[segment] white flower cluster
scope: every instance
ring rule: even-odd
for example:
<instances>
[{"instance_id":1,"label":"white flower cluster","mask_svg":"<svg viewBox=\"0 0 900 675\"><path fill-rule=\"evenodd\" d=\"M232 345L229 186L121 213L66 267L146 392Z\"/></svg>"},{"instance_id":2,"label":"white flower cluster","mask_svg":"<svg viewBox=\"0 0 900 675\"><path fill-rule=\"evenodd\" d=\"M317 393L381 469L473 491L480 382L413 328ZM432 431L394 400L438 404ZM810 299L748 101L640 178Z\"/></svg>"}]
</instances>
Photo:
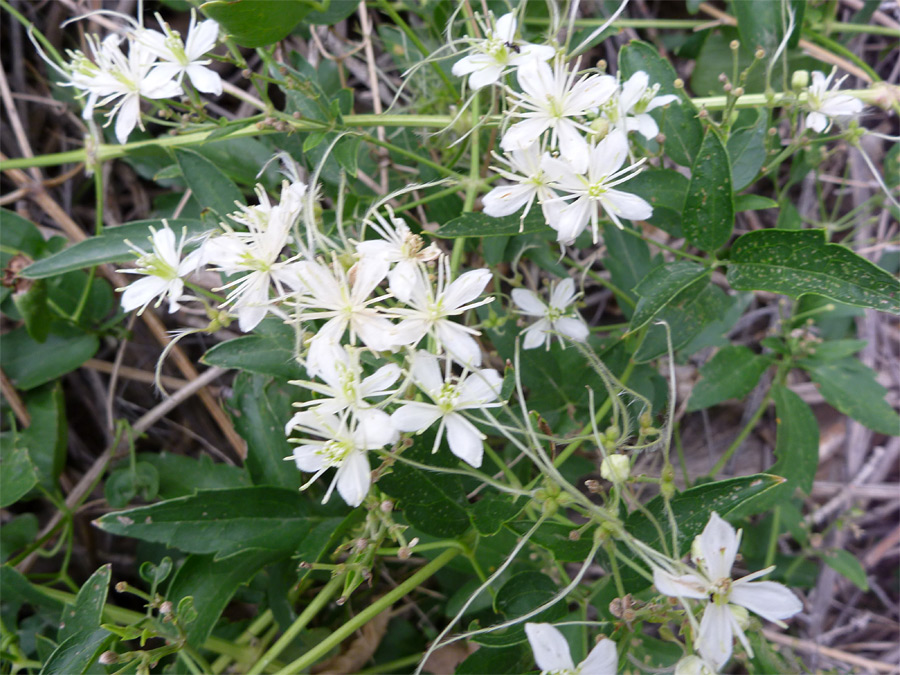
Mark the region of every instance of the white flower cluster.
<instances>
[{"instance_id":1,"label":"white flower cluster","mask_svg":"<svg viewBox=\"0 0 900 675\"><path fill-rule=\"evenodd\" d=\"M832 120L841 121L854 118L862 112L865 106L861 100L847 94L843 94L839 92L840 87L846 76L833 83L836 72L836 68L826 77L821 71L813 71L812 76L812 81L807 90L807 97L806 106L810 111L805 118L806 126L818 133L824 132L831 127Z\"/></svg>"},{"instance_id":2,"label":"white flower cluster","mask_svg":"<svg viewBox=\"0 0 900 675\"><path fill-rule=\"evenodd\" d=\"M122 36L113 33L101 41L95 34L86 36L91 58L79 50L68 50L69 62L62 68L52 65L64 78L62 85L77 89L79 97L86 98L83 119L92 119L95 107L113 106L107 114L107 125L115 119L115 134L119 143L125 143L136 125L144 129L140 117L140 99L170 99L184 94L183 83L185 75L197 91L218 95L223 91L219 74L207 67L210 61L202 58L217 44L219 25L211 19L198 23L193 11L186 41L157 15L162 32L130 23Z\"/></svg>"},{"instance_id":3,"label":"white flower cluster","mask_svg":"<svg viewBox=\"0 0 900 675\"><path fill-rule=\"evenodd\" d=\"M150 253L132 244L138 256L137 269L124 271L145 276L125 289L121 303L125 310L140 309L167 299L172 312L184 301L203 301L185 292L185 279L205 265L230 279L218 291L228 291L218 310L237 317L241 331L252 331L270 313L307 331L304 365L311 380L293 382L317 395L286 423L286 433L300 432L299 445L291 458L301 471L314 473L313 481L330 467L338 469L325 498L334 488L350 506L359 506L370 488L370 470L366 452L397 442L401 432L420 433L438 423L433 450L437 451L445 435L451 452L475 468L481 466L484 437L464 412L498 406L502 377L493 369L481 369L482 350L475 338L480 332L455 320L467 311L494 300L480 297L493 276L486 268L468 271L453 280L447 256L433 245L429 246L389 209L387 218L377 214L365 225L377 238L358 241L333 242L317 230L306 244L292 234L304 210L308 186L297 180L283 182L279 204L273 205L261 186L257 188L258 205L242 206L229 218L247 229L241 232L224 222L220 232L207 234L197 248L186 255L184 235L179 243L169 226L152 232ZM409 382L424 400L407 401L401 398ZM404 386L392 390L404 374ZM374 362L377 366L369 376L365 372Z\"/></svg>"},{"instance_id":4,"label":"white flower cluster","mask_svg":"<svg viewBox=\"0 0 900 675\"><path fill-rule=\"evenodd\" d=\"M498 82L503 74L514 67L519 90L506 85L504 89L510 108L507 114L516 121L505 130L499 145L506 154L495 156L500 163L494 170L510 183L491 190L483 199L484 212L495 217L509 216L523 209L523 220L536 200L548 225L556 230L559 243L571 244L590 224L594 242L598 241L600 215L604 213L621 228L621 219L644 220L652 216L652 208L643 198L614 188L634 176L644 161L630 162L627 132L636 131L648 139L656 138L660 130L648 112L678 100L674 95L657 96L659 84L650 85L648 75L640 70L622 84L610 75L592 74L578 75L551 46L515 42L516 22L512 13L500 18L482 41L470 40L472 53L454 64L453 74L469 76L469 85L476 89Z\"/></svg>"}]
</instances>

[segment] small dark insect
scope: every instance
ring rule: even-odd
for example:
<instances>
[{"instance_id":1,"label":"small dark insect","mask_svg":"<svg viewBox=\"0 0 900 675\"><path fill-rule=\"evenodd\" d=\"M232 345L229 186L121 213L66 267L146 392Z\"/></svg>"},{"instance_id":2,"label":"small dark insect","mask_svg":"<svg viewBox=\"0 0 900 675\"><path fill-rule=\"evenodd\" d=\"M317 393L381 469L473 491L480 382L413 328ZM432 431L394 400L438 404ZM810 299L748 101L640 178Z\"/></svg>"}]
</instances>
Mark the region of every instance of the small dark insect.
<instances>
[{"instance_id":1,"label":"small dark insect","mask_svg":"<svg viewBox=\"0 0 900 675\"><path fill-rule=\"evenodd\" d=\"M514 43L507 41L506 43L505 41L505 46L513 51L517 54L521 54L521 50L520 46Z\"/></svg>"}]
</instances>

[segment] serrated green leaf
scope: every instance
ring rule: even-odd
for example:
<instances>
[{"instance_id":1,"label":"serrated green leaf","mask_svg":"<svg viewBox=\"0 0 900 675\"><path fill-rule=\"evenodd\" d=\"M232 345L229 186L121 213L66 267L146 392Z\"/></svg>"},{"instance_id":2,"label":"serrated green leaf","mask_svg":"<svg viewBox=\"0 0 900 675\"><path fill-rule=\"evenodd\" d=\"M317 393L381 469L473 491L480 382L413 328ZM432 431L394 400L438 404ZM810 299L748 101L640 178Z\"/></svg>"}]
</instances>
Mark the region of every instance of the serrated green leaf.
<instances>
[{"instance_id":1,"label":"serrated green leaf","mask_svg":"<svg viewBox=\"0 0 900 675\"><path fill-rule=\"evenodd\" d=\"M777 461L772 468L772 472L787 478L790 484L798 487L807 494L811 492L819 460L819 442L820 436L818 422L810 407L796 394L783 385L776 385L773 389L773 396L776 406L776 420L777 428L775 454Z\"/></svg>"},{"instance_id":2,"label":"serrated green leaf","mask_svg":"<svg viewBox=\"0 0 900 675\"><path fill-rule=\"evenodd\" d=\"M133 222L125 225L105 229L102 235L87 239L46 258L37 261L25 269L22 275L28 278L39 279L58 275L75 270L111 262L123 262L136 259L134 252L125 242L129 240L136 246L148 250L150 246L148 239L151 235L150 227L157 229L164 227L162 220L154 219ZM179 238L183 228L187 228L187 237L199 235L210 228L201 221L189 219L168 219L168 223Z\"/></svg>"},{"instance_id":3,"label":"serrated green leaf","mask_svg":"<svg viewBox=\"0 0 900 675\"><path fill-rule=\"evenodd\" d=\"M223 368L233 368L284 379L302 379L306 377L305 371L294 358L293 345L293 334L287 340L257 335L247 335L217 344L207 351L201 359L206 364Z\"/></svg>"},{"instance_id":4,"label":"serrated green leaf","mask_svg":"<svg viewBox=\"0 0 900 675\"><path fill-rule=\"evenodd\" d=\"M108 514L95 521L95 525L110 533L137 538L146 541L165 543L189 553L215 554L216 559L223 559L249 549L293 553L311 530L327 520L333 529L344 519L314 507L306 496L294 490L264 486L202 491L190 496L169 500L152 505Z\"/></svg>"},{"instance_id":5,"label":"serrated green leaf","mask_svg":"<svg viewBox=\"0 0 900 675\"><path fill-rule=\"evenodd\" d=\"M421 469L399 461L393 465L391 472L381 477L377 486L396 500L397 504L410 524L423 532L438 537L455 537L465 532L471 524L466 508L465 492L459 476ZM457 461L446 448L440 448L436 454L431 453L435 433L428 431L414 438L414 445L404 452L404 456L418 462L439 467L455 466Z\"/></svg>"},{"instance_id":6,"label":"serrated green leaf","mask_svg":"<svg viewBox=\"0 0 900 675\"><path fill-rule=\"evenodd\" d=\"M241 46L250 48L263 47L279 41L288 36L300 22L313 8L310 3L303 0L214 0L201 5L201 11L219 23L222 31Z\"/></svg>"},{"instance_id":7,"label":"serrated green leaf","mask_svg":"<svg viewBox=\"0 0 900 675\"><path fill-rule=\"evenodd\" d=\"M175 150L175 157L184 178L193 195L202 208L212 210L219 218L223 218L237 209L236 203L245 204L246 202L241 192L230 178L223 173L213 162L193 150L180 148Z\"/></svg>"},{"instance_id":8,"label":"serrated green leaf","mask_svg":"<svg viewBox=\"0 0 900 675\"><path fill-rule=\"evenodd\" d=\"M288 442L283 427L295 412L292 403L295 388L260 375L241 373L235 380L232 397L226 402L236 429L248 445L245 467L254 485L270 485L298 489L304 481L301 473L283 460L291 455L295 446Z\"/></svg>"},{"instance_id":9,"label":"serrated green leaf","mask_svg":"<svg viewBox=\"0 0 900 675\"><path fill-rule=\"evenodd\" d=\"M136 458L140 462L152 465L156 468L159 478L159 498L166 499L188 496L199 490L246 487L250 485L249 477L241 468L222 463L213 463L207 454L194 458L166 452L159 453L139 453Z\"/></svg>"},{"instance_id":10,"label":"serrated green leaf","mask_svg":"<svg viewBox=\"0 0 900 675\"><path fill-rule=\"evenodd\" d=\"M670 104L664 110L652 111L654 116L662 119L661 129L666 139L664 145L667 155L674 161L683 166L691 166L700 149L703 136L703 129L692 103L684 95L683 91L675 88L674 83L678 76L670 62L659 55L655 47L645 42L633 41L621 49L619 55L620 76L623 81L639 70L648 73L651 86L657 82L660 86L658 94L663 95L671 94L679 96L679 102Z\"/></svg>"},{"instance_id":11,"label":"serrated green leaf","mask_svg":"<svg viewBox=\"0 0 900 675\"><path fill-rule=\"evenodd\" d=\"M783 483L782 477L765 474L757 474L704 484L676 494L670 501L672 510L678 526L677 552L673 557L680 558L685 554L696 536L700 534L714 511L724 518L743 504ZM625 521L624 530L656 550L664 550L671 547L672 534L664 501L660 495L649 501L644 510L632 512ZM649 581L635 571L620 566L626 592L636 593L649 585ZM653 516L656 526L648 517L648 513ZM660 540L660 532L665 539L665 543Z\"/></svg>"},{"instance_id":12,"label":"serrated green leaf","mask_svg":"<svg viewBox=\"0 0 900 675\"><path fill-rule=\"evenodd\" d=\"M496 218L480 212L476 213L466 213L449 221L437 230L434 235L443 238L474 237L482 238L523 234L552 232L551 228L547 225L540 207L535 205L522 222L519 214Z\"/></svg>"},{"instance_id":13,"label":"serrated green leaf","mask_svg":"<svg viewBox=\"0 0 900 675\"><path fill-rule=\"evenodd\" d=\"M111 577L111 563L102 566L92 574L77 593L74 603L66 606L60 619L60 629L57 638L59 642L63 642L70 637L77 636L88 636L100 626L102 617L103 608L106 601Z\"/></svg>"},{"instance_id":14,"label":"serrated green leaf","mask_svg":"<svg viewBox=\"0 0 900 675\"><path fill-rule=\"evenodd\" d=\"M82 675L95 665L100 654L116 637L101 627L94 631L87 635L73 635L61 643L53 652L40 671L40 675Z\"/></svg>"},{"instance_id":15,"label":"serrated green leaf","mask_svg":"<svg viewBox=\"0 0 900 675\"><path fill-rule=\"evenodd\" d=\"M896 313L900 313L900 282L884 270L842 245L826 243L824 230L771 230L749 232L738 238L733 245L727 275L731 287L741 290L760 290L781 293L794 297L809 293L814 293L852 305Z\"/></svg>"},{"instance_id":16,"label":"serrated green leaf","mask_svg":"<svg viewBox=\"0 0 900 675\"><path fill-rule=\"evenodd\" d=\"M691 177L682 212L684 233L689 242L706 251L713 251L724 245L730 239L734 224L734 209L731 170L728 154L720 138L711 128L706 133L691 169Z\"/></svg>"},{"instance_id":17,"label":"serrated green leaf","mask_svg":"<svg viewBox=\"0 0 900 675\"><path fill-rule=\"evenodd\" d=\"M648 323L670 303L684 303L696 297L708 283L709 270L693 262L683 261L663 265L653 268L634 289L641 298L637 305L629 327L629 334L637 331Z\"/></svg>"},{"instance_id":18,"label":"serrated green leaf","mask_svg":"<svg viewBox=\"0 0 900 675\"><path fill-rule=\"evenodd\" d=\"M732 398L740 399L752 391L762 375L772 362L770 357L753 353L748 347L741 345L730 345L719 350L700 370L701 378L695 386L688 404L688 411L700 410Z\"/></svg>"},{"instance_id":19,"label":"serrated green leaf","mask_svg":"<svg viewBox=\"0 0 900 675\"><path fill-rule=\"evenodd\" d=\"M190 555L176 573L166 595L167 599L177 605L187 597L192 597L197 616L186 628L188 644L199 648L209 636L218 619L239 587L247 583L268 564L285 557L281 552L252 550L245 551L226 560L217 560L211 555Z\"/></svg>"},{"instance_id":20,"label":"serrated green leaf","mask_svg":"<svg viewBox=\"0 0 900 675\"><path fill-rule=\"evenodd\" d=\"M75 328L62 324L54 324L54 330L43 343L34 342L23 326L3 335L3 348L0 352L0 365L18 390L27 391L57 378L77 368L94 355L99 347L99 340L96 335L85 333Z\"/></svg>"},{"instance_id":21,"label":"serrated green leaf","mask_svg":"<svg viewBox=\"0 0 900 675\"><path fill-rule=\"evenodd\" d=\"M823 562L847 579L863 592L868 592L869 586L866 571L860 562L851 552L844 549L819 552L818 553Z\"/></svg>"},{"instance_id":22,"label":"serrated green leaf","mask_svg":"<svg viewBox=\"0 0 900 675\"><path fill-rule=\"evenodd\" d=\"M871 429L878 432L890 435L900 435L900 416L885 399L886 389L877 382L875 372L856 358L847 358L835 361L802 360L798 363L818 386L819 391L828 403L838 410Z\"/></svg>"},{"instance_id":23,"label":"serrated green leaf","mask_svg":"<svg viewBox=\"0 0 900 675\"><path fill-rule=\"evenodd\" d=\"M26 447L19 442L16 431L11 431L0 434L0 508L5 508L15 503L27 494L37 483L37 474Z\"/></svg>"}]
</instances>

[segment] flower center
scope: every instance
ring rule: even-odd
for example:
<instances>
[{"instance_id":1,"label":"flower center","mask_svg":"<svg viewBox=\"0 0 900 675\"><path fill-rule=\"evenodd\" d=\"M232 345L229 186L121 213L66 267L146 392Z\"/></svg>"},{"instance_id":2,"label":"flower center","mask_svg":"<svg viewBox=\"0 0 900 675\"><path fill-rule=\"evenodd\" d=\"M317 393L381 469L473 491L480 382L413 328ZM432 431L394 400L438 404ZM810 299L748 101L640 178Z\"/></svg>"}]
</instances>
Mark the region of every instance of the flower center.
<instances>
[{"instance_id":1,"label":"flower center","mask_svg":"<svg viewBox=\"0 0 900 675\"><path fill-rule=\"evenodd\" d=\"M603 180L590 184L587 189L587 196L593 199L597 199L607 192L607 190L604 185Z\"/></svg>"},{"instance_id":2,"label":"flower center","mask_svg":"<svg viewBox=\"0 0 900 675\"><path fill-rule=\"evenodd\" d=\"M447 414L454 411L459 397L459 392L456 385L446 381L437 395L435 402L444 414Z\"/></svg>"},{"instance_id":3,"label":"flower center","mask_svg":"<svg viewBox=\"0 0 900 675\"><path fill-rule=\"evenodd\" d=\"M336 439L325 442L315 453L323 458L328 467L340 466L354 449L352 444L346 441Z\"/></svg>"},{"instance_id":4,"label":"flower center","mask_svg":"<svg viewBox=\"0 0 900 675\"><path fill-rule=\"evenodd\" d=\"M725 577L715 582L711 588L711 601L718 605L722 605L727 604L730 595L733 582L731 578Z\"/></svg>"}]
</instances>

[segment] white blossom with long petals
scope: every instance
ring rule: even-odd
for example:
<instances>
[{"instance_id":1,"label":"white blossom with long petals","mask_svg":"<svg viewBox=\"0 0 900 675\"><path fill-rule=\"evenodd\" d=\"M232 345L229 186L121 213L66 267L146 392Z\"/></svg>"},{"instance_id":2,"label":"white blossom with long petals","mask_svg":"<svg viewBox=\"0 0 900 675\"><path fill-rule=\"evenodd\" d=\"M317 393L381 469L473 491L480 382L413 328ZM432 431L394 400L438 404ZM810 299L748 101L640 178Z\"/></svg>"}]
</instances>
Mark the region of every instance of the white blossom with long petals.
<instances>
[{"instance_id":1,"label":"white blossom with long petals","mask_svg":"<svg viewBox=\"0 0 900 675\"><path fill-rule=\"evenodd\" d=\"M121 300L123 311L129 311L139 308L138 314L142 313L153 300L157 298L157 307L168 297L170 314L180 309L179 300L183 297L184 287L183 278L194 272L199 266L202 252L198 249L182 258L183 249L186 242L185 231L176 245L176 236L169 226L167 221L163 220L164 228L157 230L150 227L152 250L148 252L126 240L126 242L138 255L135 269L122 269L117 271L124 273L147 275L125 287Z\"/></svg>"},{"instance_id":2,"label":"white blossom with long petals","mask_svg":"<svg viewBox=\"0 0 900 675\"><path fill-rule=\"evenodd\" d=\"M452 68L452 73L459 78L469 74L469 86L476 90L498 81L505 71L512 67L519 66L530 58L545 61L553 57L555 49L548 45L536 45L528 43L515 42L517 23L514 14L508 13L497 19L494 27L485 29L485 38L480 40L470 40L472 53L456 62Z\"/></svg>"},{"instance_id":3,"label":"white blossom with long petals","mask_svg":"<svg viewBox=\"0 0 900 675\"><path fill-rule=\"evenodd\" d=\"M370 227L380 235L381 239L366 240L357 244L356 249L361 259L371 259L383 261L393 265L387 275L389 288L394 297L403 302L407 302L412 294L414 285L421 279L421 266L438 258L441 253L439 248L432 243L425 247L422 237L413 233L402 218L395 217L391 208L387 207L389 218L385 219L379 213L374 213L375 221L366 221L365 226Z\"/></svg>"},{"instance_id":4,"label":"white blossom with long petals","mask_svg":"<svg viewBox=\"0 0 900 675\"><path fill-rule=\"evenodd\" d=\"M603 115L614 127L627 131L637 131L647 139L654 139L659 133L658 124L648 112L678 100L677 96L672 94L657 96L660 86L659 82L650 87L648 74L643 71L637 71L627 81L622 84L620 89L602 108Z\"/></svg>"},{"instance_id":5,"label":"white blossom with long petals","mask_svg":"<svg viewBox=\"0 0 900 675\"><path fill-rule=\"evenodd\" d=\"M588 128L575 119L591 111L595 111L616 92L616 79L606 75L588 75L575 82L576 72L568 70L562 60L557 60L552 70L547 63L534 59L522 65L517 71L518 81L523 93L511 92L510 97L513 107L509 115L524 118L507 129L501 140L501 148L507 151L525 149L535 145L547 130L551 131L549 148L559 148L560 154L572 164L576 171L583 171L587 162L588 144L583 134L589 132Z\"/></svg>"},{"instance_id":6,"label":"white blossom with long petals","mask_svg":"<svg viewBox=\"0 0 900 675\"><path fill-rule=\"evenodd\" d=\"M770 572L774 566L750 574L740 579L732 580L731 571L740 545L741 533L713 512L706 526L694 543L692 556L698 571L678 575L654 568L654 583L661 593L673 597L703 600L707 602L695 641L701 656L720 670L732 655L733 640L736 635L750 656L754 653L742 629L740 613L749 610L768 620L783 626L782 620L790 617L802 610L802 603L788 588L777 582L753 580Z\"/></svg>"},{"instance_id":7,"label":"white blossom with long petals","mask_svg":"<svg viewBox=\"0 0 900 675\"><path fill-rule=\"evenodd\" d=\"M808 87L806 107L811 109L806 118L806 126L819 133L823 132L831 125L831 120L852 117L860 114L864 108L864 104L861 100L846 94L839 93L839 88L845 77L832 84L837 69L833 69L827 77L820 71L811 72L812 84Z\"/></svg>"},{"instance_id":8,"label":"white blossom with long petals","mask_svg":"<svg viewBox=\"0 0 900 675\"><path fill-rule=\"evenodd\" d=\"M542 675L617 675L618 657L615 642L605 637L600 639L585 659L576 666L573 661L568 643L563 635L555 626L545 623L525 623L525 631L534 655L536 665L541 669Z\"/></svg>"},{"instance_id":9,"label":"white blossom with long petals","mask_svg":"<svg viewBox=\"0 0 900 675\"><path fill-rule=\"evenodd\" d=\"M506 157L494 156L508 166L509 171L499 166L492 169L513 184L499 186L493 189L483 197L484 213L493 217L501 217L514 214L524 207L520 220L524 221L536 198L541 205L545 219L549 222L557 219L559 210L564 206L557 200L557 195L550 186L551 182L541 166L542 158L550 155L541 152L539 145L535 144L524 150L512 150Z\"/></svg>"},{"instance_id":10,"label":"white blossom with long petals","mask_svg":"<svg viewBox=\"0 0 900 675\"><path fill-rule=\"evenodd\" d=\"M628 143L624 132L614 129L600 142L590 147L587 157L587 173L580 173L572 163L555 158L545 158L542 165L554 182L552 186L565 195L559 199L575 199L560 210L558 219L549 223L558 233L558 242L571 243L590 222L594 243L598 241L599 233L598 222L600 208L621 228L620 218L632 220L644 220L652 216L652 208L648 202L634 194L613 189L617 185L627 181L637 173L642 162L621 168L628 156Z\"/></svg>"},{"instance_id":11,"label":"white blossom with long petals","mask_svg":"<svg viewBox=\"0 0 900 675\"><path fill-rule=\"evenodd\" d=\"M448 317L461 315L468 310L492 301L493 296L477 301L491 278L491 272L486 269L470 270L448 284L450 273L449 263L445 257L439 262L436 289L431 282L419 269L419 280L413 287L407 303L410 307L393 309L393 314L404 319L395 327L396 345L417 345L425 335L431 335L439 346L462 366L477 366L481 364L481 350L477 342L472 336L481 334L476 330L452 321Z\"/></svg>"},{"instance_id":12,"label":"white blossom with long petals","mask_svg":"<svg viewBox=\"0 0 900 675\"><path fill-rule=\"evenodd\" d=\"M216 46L220 26L211 18L197 23L196 10L192 9L187 37L184 41L178 31L174 31L157 13L157 19L163 32L147 29L138 30L136 39L140 42L162 62L155 65L148 77L149 85L157 85L175 80L180 85L186 74L197 91L218 95L222 94L222 82L218 73L207 67L211 60L201 60L204 55Z\"/></svg>"},{"instance_id":13,"label":"white blossom with long petals","mask_svg":"<svg viewBox=\"0 0 900 675\"><path fill-rule=\"evenodd\" d=\"M368 493L371 482L370 465L365 451L381 448L397 439L398 435L392 426L386 413L378 410L370 410L364 415L356 417L348 415L329 415L310 410L295 415L284 429L288 435L295 429L318 438L302 438L295 440L300 444L286 460L293 460L300 471L315 473L301 489L305 489L330 468L338 468L322 502L327 502L335 487L346 503L352 507L358 506Z\"/></svg>"},{"instance_id":14,"label":"white blossom with long petals","mask_svg":"<svg viewBox=\"0 0 900 675\"><path fill-rule=\"evenodd\" d=\"M551 287L549 304L545 304L537 294L530 290L521 288L513 290L511 294L512 300L518 307L521 314L538 318L538 321L527 327L522 345L524 349L535 348L543 344L549 349L552 336L556 334L564 335L575 341L584 342L589 335L589 330L584 321L574 309L568 309L578 296L572 278L567 278Z\"/></svg>"},{"instance_id":15,"label":"white blossom with long petals","mask_svg":"<svg viewBox=\"0 0 900 675\"><path fill-rule=\"evenodd\" d=\"M432 403L413 401L405 403L391 415L391 422L398 431L421 433L440 420L433 447L436 453L446 428L449 447L452 453L475 468L481 467L483 455L483 441L486 437L459 411L502 406L498 399L502 384L502 377L494 369L485 369L467 373L454 380L449 373L449 361L445 362L447 366L446 380L442 375L437 357L428 352L418 351L413 356L409 375L418 388L428 395Z\"/></svg>"}]
</instances>

